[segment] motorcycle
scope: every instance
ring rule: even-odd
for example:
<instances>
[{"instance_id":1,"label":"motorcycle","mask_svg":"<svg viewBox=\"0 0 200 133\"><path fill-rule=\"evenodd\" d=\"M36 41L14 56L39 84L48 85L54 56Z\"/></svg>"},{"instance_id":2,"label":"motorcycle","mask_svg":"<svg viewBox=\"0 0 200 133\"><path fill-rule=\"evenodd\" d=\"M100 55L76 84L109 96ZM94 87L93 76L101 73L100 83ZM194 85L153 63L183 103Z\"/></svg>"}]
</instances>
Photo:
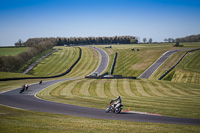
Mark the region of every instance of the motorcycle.
<instances>
[{"instance_id":1,"label":"motorcycle","mask_svg":"<svg viewBox=\"0 0 200 133\"><path fill-rule=\"evenodd\" d=\"M106 109L106 113L111 112L118 114L121 112L123 104L120 103L114 104L113 100L112 102L111 100L110 104Z\"/></svg>"},{"instance_id":2,"label":"motorcycle","mask_svg":"<svg viewBox=\"0 0 200 133\"><path fill-rule=\"evenodd\" d=\"M21 93L25 91L25 85L23 85L19 93L21 94Z\"/></svg>"}]
</instances>

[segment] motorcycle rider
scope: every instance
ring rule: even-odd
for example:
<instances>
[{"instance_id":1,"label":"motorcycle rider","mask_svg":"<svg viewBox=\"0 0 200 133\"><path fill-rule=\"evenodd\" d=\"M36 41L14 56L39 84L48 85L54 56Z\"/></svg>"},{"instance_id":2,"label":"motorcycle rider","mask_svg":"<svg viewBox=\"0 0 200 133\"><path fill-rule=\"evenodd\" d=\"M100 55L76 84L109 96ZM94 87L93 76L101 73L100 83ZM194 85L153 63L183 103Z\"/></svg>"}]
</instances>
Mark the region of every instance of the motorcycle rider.
<instances>
[{"instance_id":1,"label":"motorcycle rider","mask_svg":"<svg viewBox=\"0 0 200 133\"><path fill-rule=\"evenodd\" d=\"M25 86L26 91L27 90L28 90L29 85L27 83Z\"/></svg>"},{"instance_id":2,"label":"motorcycle rider","mask_svg":"<svg viewBox=\"0 0 200 133\"><path fill-rule=\"evenodd\" d=\"M121 105L122 101L120 97L121 96L119 96L115 99L111 100L110 104L114 102L113 106L115 107L119 102Z\"/></svg>"}]
</instances>

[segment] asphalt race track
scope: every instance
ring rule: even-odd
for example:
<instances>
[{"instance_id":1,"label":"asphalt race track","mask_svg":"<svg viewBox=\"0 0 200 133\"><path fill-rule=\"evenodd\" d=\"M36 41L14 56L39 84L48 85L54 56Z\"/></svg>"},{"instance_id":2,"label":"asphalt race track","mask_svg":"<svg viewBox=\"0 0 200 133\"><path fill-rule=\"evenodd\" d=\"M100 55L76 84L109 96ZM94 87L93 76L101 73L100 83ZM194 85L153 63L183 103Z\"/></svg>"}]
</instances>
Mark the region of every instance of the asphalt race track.
<instances>
[{"instance_id":1,"label":"asphalt race track","mask_svg":"<svg viewBox=\"0 0 200 133\"><path fill-rule=\"evenodd\" d=\"M94 47L90 47L98 51L101 57L101 61L98 67L93 73L98 73L99 74L103 73L106 68L107 68L109 61L109 57L106 52L102 49Z\"/></svg>"},{"instance_id":2,"label":"asphalt race track","mask_svg":"<svg viewBox=\"0 0 200 133\"><path fill-rule=\"evenodd\" d=\"M0 94L0 104L3 105L16 108L34 111L43 112L53 113L60 114L76 116L80 117L84 117L102 119L120 120L131 121L143 122L162 123L176 124L195 125L200 125L200 119L179 118L175 117L159 116L155 115L151 115L134 113L129 113L123 112L120 114L109 113L105 113L104 109L98 109L94 108L84 107L73 105L58 103L44 100L36 97L35 95L41 90L53 84L66 80L74 80L79 78L71 78L69 79L63 79L48 81L43 82L41 85L38 83L30 85L29 89L21 94L19 94L20 88L18 88L14 90L6 92ZM100 56L104 56L105 52ZM106 108L107 105L105 105L105 109ZM100 61L104 61L103 59Z\"/></svg>"},{"instance_id":3,"label":"asphalt race track","mask_svg":"<svg viewBox=\"0 0 200 133\"><path fill-rule=\"evenodd\" d=\"M138 77L140 78L144 78L148 79L162 64L174 53L178 51L182 51L191 50L191 48L187 48L189 49L183 49L171 50L166 52L153 64L143 73Z\"/></svg>"}]
</instances>

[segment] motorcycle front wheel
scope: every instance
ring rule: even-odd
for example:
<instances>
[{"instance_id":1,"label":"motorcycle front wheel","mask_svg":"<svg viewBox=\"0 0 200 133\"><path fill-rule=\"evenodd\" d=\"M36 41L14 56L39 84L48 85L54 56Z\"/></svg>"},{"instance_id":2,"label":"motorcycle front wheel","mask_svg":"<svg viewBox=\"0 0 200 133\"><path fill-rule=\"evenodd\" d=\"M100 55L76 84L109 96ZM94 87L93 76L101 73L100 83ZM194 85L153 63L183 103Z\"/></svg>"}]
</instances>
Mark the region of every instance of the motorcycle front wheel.
<instances>
[{"instance_id":1,"label":"motorcycle front wheel","mask_svg":"<svg viewBox=\"0 0 200 133\"><path fill-rule=\"evenodd\" d=\"M107 107L105 111L106 111L107 114L110 110L110 107Z\"/></svg>"}]
</instances>

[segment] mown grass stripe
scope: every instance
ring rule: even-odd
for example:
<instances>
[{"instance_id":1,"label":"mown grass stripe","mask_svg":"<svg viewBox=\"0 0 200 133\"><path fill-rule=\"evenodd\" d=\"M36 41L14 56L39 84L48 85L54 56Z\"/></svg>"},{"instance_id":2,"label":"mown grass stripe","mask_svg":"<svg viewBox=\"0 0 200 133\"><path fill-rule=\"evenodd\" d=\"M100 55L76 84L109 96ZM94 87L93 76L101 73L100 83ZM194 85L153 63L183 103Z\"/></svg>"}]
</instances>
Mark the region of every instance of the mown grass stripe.
<instances>
[{"instance_id":1,"label":"mown grass stripe","mask_svg":"<svg viewBox=\"0 0 200 133\"><path fill-rule=\"evenodd\" d=\"M80 92L82 95L86 96L90 96L89 90L90 84L90 83L94 81L94 79L90 79L86 80L85 78L84 82L81 87Z\"/></svg>"},{"instance_id":2,"label":"mown grass stripe","mask_svg":"<svg viewBox=\"0 0 200 133\"><path fill-rule=\"evenodd\" d=\"M147 97L151 96L151 95L147 93L140 82L136 81L135 83L137 91L143 96L147 96Z\"/></svg>"},{"instance_id":3,"label":"mown grass stripe","mask_svg":"<svg viewBox=\"0 0 200 133\"><path fill-rule=\"evenodd\" d=\"M118 79L112 79L114 80L110 80L110 90L112 95L116 97L121 95L120 94L118 91L117 80Z\"/></svg>"},{"instance_id":4,"label":"mown grass stripe","mask_svg":"<svg viewBox=\"0 0 200 133\"><path fill-rule=\"evenodd\" d=\"M163 83L159 85L161 88L171 96L179 96L179 94L175 93L172 89L167 86L167 83L163 82L161 82Z\"/></svg>"},{"instance_id":5,"label":"mown grass stripe","mask_svg":"<svg viewBox=\"0 0 200 133\"><path fill-rule=\"evenodd\" d=\"M156 84L154 80L154 82L150 81L149 81L152 85L155 89L156 88L159 93L163 96L170 96L168 93L168 91L167 93L163 87L161 87L160 83L158 83Z\"/></svg>"},{"instance_id":6,"label":"mown grass stripe","mask_svg":"<svg viewBox=\"0 0 200 133\"><path fill-rule=\"evenodd\" d=\"M172 92L178 95L182 95L186 94L186 93L168 84L165 84Z\"/></svg>"},{"instance_id":7,"label":"mown grass stripe","mask_svg":"<svg viewBox=\"0 0 200 133\"><path fill-rule=\"evenodd\" d=\"M93 56L91 50L94 50L87 47L82 47L82 57L80 61L79 62L70 73L68 76L69 77L78 77L87 75L91 73L92 71L90 67L90 65L98 65L93 63L95 60L91 58L88 57ZM90 64L86 62L91 62Z\"/></svg>"},{"instance_id":8,"label":"mown grass stripe","mask_svg":"<svg viewBox=\"0 0 200 133\"><path fill-rule=\"evenodd\" d=\"M117 82L117 88L120 95L120 96L125 97L130 97L130 94L129 96L127 92L126 94L125 88L126 89L123 84L123 79L118 79Z\"/></svg>"},{"instance_id":9,"label":"mown grass stripe","mask_svg":"<svg viewBox=\"0 0 200 133\"><path fill-rule=\"evenodd\" d=\"M35 69L38 71L38 74L43 75L51 75L51 73L53 74L59 72L57 71L61 69L57 69L60 68L59 64L64 62L58 62L58 60L59 59L63 59L64 53L65 53L65 49L61 50L60 51L60 52L56 54L57 56L54 56L55 58L53 59L50 58L52 57L46 58L51 60L43 60L41 63L41 67ZM53 62L54 66L52 67L51 63L52 64ZM56 57L59 58L57 59L56 60ZM68 53L65 54L68 55ZM45 66L45 67L43 66L44 64Z\"/></svg>"},{"instance_id":10,"label":"mown grass stripe","mask_svg":"<svg viewBox=\"0 0 200 133\"><path fill-rule=\"evenodd\" d=\"M92 53L91 57L92 55L92 59L91 62L92 60L90 67L87 69L91 69L92 72L95 71L98 66L99 66L101 59L98 52L97 51L90 48Z\"/></svg>"},{"instance_id":11,"label":"mown grass stripe","mask_svg":"<svg viewBox=\"0 0 200 133\"><path fill-rule=\"evenodd\" d=\"M60 90L60 95L63 96L73 96L72 91L78 82L82 82L79 80L76 80L72 81L65 85L61 91Z\"/></svg>"},{"instance_id":12,"label":"mown grass stripe","mask_svg":"<svg viewBox=\"0 0 200 133\"><path fill-rule=\"evenodd\" d=\"M79 70L84 70L83 67L85 64L86 64L87 63L82 61L86 59L85 58L89 57L87 55L86 53L85 55L85 50L83 47L82 52L82 57L78 63L74 68L69 74L68 76L74 75L72 76L76 77L80 77L78 76L81 75L82 71ZM83 63L84 63L85 63L84 65Z\"/></svg>"},{"instance_id":13,"label":"mown grass stripe","mask_svg":"<svg viewBox=\"0 0 200 133\"><path fill-rule=\"evenodd\" d=\"M128 94L129 97L133 97L136 96L131 90L130 82L130 78L129 80L125 79L123 79L123 87L126 94Z\"/></svg>"},{"instance_id":14,"label":"mown grass stripe","mask_svg":"<svg viewBox=\"0 0 200 133\"><path fill-rule=\"evenodd\" d=\"M69 50L67 49L65 49L61 51L62 52L58 54L58 58L53 60L52 59L52 64L54 60L55 62L54 67L51 67L51 69L47 71L47 69L43 67L43 69L46 69L46 71L48 74L49 75L52 73L58 73L62 71L63 71L63 65L66 65L64 61L65 57L66 57L70 58L69 54ZM49 65L51 62L48 62Z\"/></svg>"},{"instance_id":15,"label":"mown grass stripe","mask_svg":"<svg viewBox=\"0 0 200 133\"><path fill-rule=\"evenodd\" d=\"M151 96L155 96L157 95L153 93L152 88L149 88L147 84L149 84L145 81L142 81L140 82L145 92L149 94Z\"/></svg>"},{"instance_id":16,"label":"mown grass stripe","mask_svg":"<svg viewBox=\"0 0 200 133\"><path fill-rule=\"evenodd\" d=\"M80 91L82 84L83 86L84 81L81 81L77 83L73 89L72 92L73 95L80 96L82 95Z\"/></svg>"},{"instance_id":17,"label":"mown grass stripe","mask_svg":"<svg viewBox=\"0 0 200 133\"><path fill-rule=\"evenodd\" d=\"M93 97L97 97L98 96L96 92L96 84L97 86L96 82L95 80L95 82L91 82L90 85L89 89L88 90L91 96Z\"/></svg>"},{"instance_id":18,"label":"mown grass stripe","mask_svg":"<svg viewBox=\"0 0 200 133\"><path fill-rule=\"evenodd\" d=\"M110 98L114 98L115 96L112 95L110 87L110 83L107 81L106 83L105 81L104 87L104 91L106 96Z\"/></svg>"},{"instance_id":19,"label":"mown grass stripe","mask_svg":"<svg viewBox=\"0 0 200 133\"><path fill-rule=\"evenodd\" d=\"M157 90L157 89L151 82L147 81L146 80L146 84L147 86L155 96L165 96Z\"/></svg>"},{"instance_id":20,"label":"mown grass stripe","mask_svg":"<svg viewBox=\"0 0 200 133\"><path fill-rule=\"evenodd\" d=\"M136 96L141 96L143 95L139 92L138 91L136 86L135 81L131 80L130 84L131 90Z\"/></svg>"},{"instance_id":21,"label":"mown grass stripe","mask_svg":"<svg viewBox=\"0 0 200 133\"><path fill-rule=\"evenodd\" d=\"M49 56L45 58L34 67L32 71L29 72L34 74L32 75L39 76L50 76L63 73L64 72L73 64L78 57L77 56L79 53L79 49L74 47L58 47L61 49L57 51Z\"/></svg>"},{"instance_id":22,"label":"mown grass stripe","mask_svg":"<svg viewBox=\"0 0 200 133\"><path fill-rule=\"evenodd\" d=\"M104 85L106 81L106 79L101 79L103 80L98 80L96 88L96 92L97 94L100 98L104 98L108 96L105 95L104 89Z\"/></svg>"},{"instance_id":23,"label":"mown grass stripe","mask_svg":"<svg viewBox=\"0 0 200 133\"><path fill-rule=\"evenodd\" d=\"M184 89L181 87L175 84L173 84L173 87L177 89L175 90L178 91L181 95L188 96L193 95L191 91L186 91L188 90Z\"/></svg>"}]
</instances>

